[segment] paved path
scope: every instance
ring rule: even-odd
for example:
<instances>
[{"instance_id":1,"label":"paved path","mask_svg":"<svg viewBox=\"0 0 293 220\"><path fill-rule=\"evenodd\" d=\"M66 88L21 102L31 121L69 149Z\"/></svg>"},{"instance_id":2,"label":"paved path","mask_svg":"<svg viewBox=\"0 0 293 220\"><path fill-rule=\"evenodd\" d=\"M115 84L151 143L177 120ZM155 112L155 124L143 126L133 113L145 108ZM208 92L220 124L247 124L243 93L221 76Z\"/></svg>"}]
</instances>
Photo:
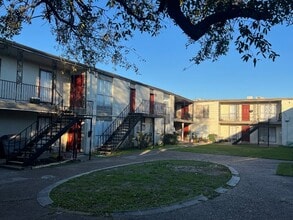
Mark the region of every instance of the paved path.
<instances>
[{"instance_id":1,"label":"paved path","mask_svg":"<svg viewBox=\"0 0 293 220\"><path fill-rule=\"evenodd\" d=\"M50 208L50 206L42 207L37 200L38 193L45 188L63 179L92 170L129 163L163 159L184 159L201 160L219 163L233 167L239 172L241 179L237 186L231 189L227 192L213 199L191 206L167 212L158 213L151 215L138 216L120 215L104 219L185 219L215 219L219 220L238 219L267 219L293 220L293 177L285 177L274 175L279 161L263 159L201 154L186 153L173 151L151 151L143 154L137 154L108 158L96 158L90 161L87 160L77 163L38 169L27 169L22 171L8 170L0 168L0 219L18 220L25 219L103 219L95 217L66 212Z\"/></svg>"}]
</instances>

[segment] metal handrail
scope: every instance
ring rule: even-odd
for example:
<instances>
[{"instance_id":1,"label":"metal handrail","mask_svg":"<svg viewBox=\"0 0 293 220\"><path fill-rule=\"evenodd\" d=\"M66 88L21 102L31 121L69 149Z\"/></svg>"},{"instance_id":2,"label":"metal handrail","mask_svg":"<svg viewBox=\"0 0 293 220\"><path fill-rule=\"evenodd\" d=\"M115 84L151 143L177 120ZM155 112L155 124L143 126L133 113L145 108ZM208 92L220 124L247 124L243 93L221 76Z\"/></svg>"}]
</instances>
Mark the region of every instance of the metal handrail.
<instances>
[{"instance_id":1,"label":"metal handrail","mask_svg":"<svg viewBox=\"0 0 293 220\"><path fill-rule=\"evenodd\" d=\"M123 122L130 112L130 105L127 105L122 111L111 123L104 131L101 135L97 135L98 139L97 144L99 147L103 145L117 129ZM142 100L142 101L135 110L134 113L149 114L164 116L166 115L166 104L163 103L153 102L151 106L151 102L148 100Z\"/></svg>"},{"instance_id":2,"label":"metal handrail","mask_svg":"<svg viewBox=\"0 0 293 220\"><path fill-rule=\"evenodd\" d=\"M111 123L98 138L98 146L102 146L107 140L115 131L122 123L123 121L128 115L130 111L130 105L127 105L115 119Z\"/></svg>"}]
</instances>

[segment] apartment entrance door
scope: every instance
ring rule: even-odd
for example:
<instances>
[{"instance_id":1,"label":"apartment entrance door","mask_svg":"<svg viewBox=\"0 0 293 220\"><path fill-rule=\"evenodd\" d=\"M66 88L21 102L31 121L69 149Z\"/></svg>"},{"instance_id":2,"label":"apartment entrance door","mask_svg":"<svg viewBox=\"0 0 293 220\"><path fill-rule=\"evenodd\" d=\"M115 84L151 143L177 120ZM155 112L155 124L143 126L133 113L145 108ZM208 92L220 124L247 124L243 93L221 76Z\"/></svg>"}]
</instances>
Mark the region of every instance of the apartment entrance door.
<instances>
[{"instance_id":1,"label":"apartment entrance door","mask_svg":"<svg viewBox=\"0 0 293 220\"><path fill-rule=\"evenodd\" d=\"M250 121L250 105L248 104L243 104L242 107L242 121Z\"/></svg>"},{"instance_id":2,"label":"apartment entrance door","mask_svg":"<svg viewBox=\"0 0 293 220\"><path fill-rule=\"evenodd\" d=\"M135 108L136 102L135 104L136 94L136 90L132 88L130 90L130 112L135 112Z\"/></svg>"},{"instance_id":3,"label":"apartment entrance door","mask_svg":"<svg viewBox=\"0 0 293 220\"><path fill-rule=\"evenodd\" d=\"M155 99L154 101L155 98L154 94L151 93L150 96L150 114L154 114L154 110L155 104L154 103Z\"/></svg>"},{"instance_id":4,"label":"apartment entrance door","mask_svg":"<svg viewBox=\"0 0 293 220\"><path fill-rule=\"evenodd\" d=\"M70 98L70 105L73 109L77 107L80 108L84 107L84 97L85 91L84 93L85 87L84 79L85 79L84 75L73 75L71 79L71 83Z\"/></svg>"}]
</instances>

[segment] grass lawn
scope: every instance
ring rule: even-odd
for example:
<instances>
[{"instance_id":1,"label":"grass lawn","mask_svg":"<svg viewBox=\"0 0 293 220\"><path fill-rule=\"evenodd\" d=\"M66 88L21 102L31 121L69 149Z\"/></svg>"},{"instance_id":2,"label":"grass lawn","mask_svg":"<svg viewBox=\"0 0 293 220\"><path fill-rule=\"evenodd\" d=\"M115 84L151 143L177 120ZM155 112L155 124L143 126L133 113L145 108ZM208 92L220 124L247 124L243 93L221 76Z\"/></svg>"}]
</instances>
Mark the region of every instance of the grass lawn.
<instances>
[{"instance_id":1,"label":"grass lawn","mask_svg":"<svg viewBox=\"0 0 293 220\"><path fill-rule=\"evenodd\" d=\"M273 159L284 160L293 160L293 147L275 146L269 147L265 146L249 145L233 145L213 144L207 144L209 145L204 145L185 147L181 147L174 149L180 151L196 153L215 154L229 155L238 156L252 157L261 158Z\"/></svg>"},{"instance_id":2,"label":"grass lawn","mask_svg":"<svg viewBox=\"0 0 293 220\"><path fill-rule=\"evenodd\" d=\"M206 162L179 160L168 160L166 161L156 161L126 166L107 170L99 171L70 180L58 186L51 191L50 196L55 207L61 207L70 210L85 212L98 215L102 215L119 211L123 211L145 209L167 205L193 198L199 195L204 195L208 197L212 197L217 196L215 189L221 186L225 186L226 182L231 178L231 174L228 168L221 165Z\"/></svg>"},{"instance_id":3,"label":"grass lawn","mask_svg":"<svg viewBox=\"0 0 293 220\"><path fill-rule=\"evenodd\" d=\"M293 163L280 163L278 166L276 174L279 175L285 176L289 176L293 177Z\"/></svg>"}]
</instances>

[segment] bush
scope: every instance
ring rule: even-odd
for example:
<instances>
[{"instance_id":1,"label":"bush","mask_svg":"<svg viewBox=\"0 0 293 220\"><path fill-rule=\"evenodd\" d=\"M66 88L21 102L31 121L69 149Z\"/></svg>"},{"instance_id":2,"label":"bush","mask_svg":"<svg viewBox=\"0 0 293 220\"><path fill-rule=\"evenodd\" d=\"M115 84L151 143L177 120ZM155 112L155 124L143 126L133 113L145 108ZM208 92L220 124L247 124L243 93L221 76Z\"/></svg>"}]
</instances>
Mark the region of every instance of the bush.
<instances>
[{"instance_id":1,"label":"bush","mask_svg":"<svg viewBox=\"0 0 293 220\"><path fill-rule=\"evenodd\" d=\"M216 142L217 135L215 134L209 134L208 136L208 140L212 142Z\"/></svg>"},{"instance_id":2,"label":"bush","mask_svg":"<svg viewBox=\"0 0 293 220\"><path fill-rule=\"evenodd\" d=\"M174 145L178 144L177 134L165 134L163 138L163 144L166 145Z\"/></svg>"}]
</instances>

